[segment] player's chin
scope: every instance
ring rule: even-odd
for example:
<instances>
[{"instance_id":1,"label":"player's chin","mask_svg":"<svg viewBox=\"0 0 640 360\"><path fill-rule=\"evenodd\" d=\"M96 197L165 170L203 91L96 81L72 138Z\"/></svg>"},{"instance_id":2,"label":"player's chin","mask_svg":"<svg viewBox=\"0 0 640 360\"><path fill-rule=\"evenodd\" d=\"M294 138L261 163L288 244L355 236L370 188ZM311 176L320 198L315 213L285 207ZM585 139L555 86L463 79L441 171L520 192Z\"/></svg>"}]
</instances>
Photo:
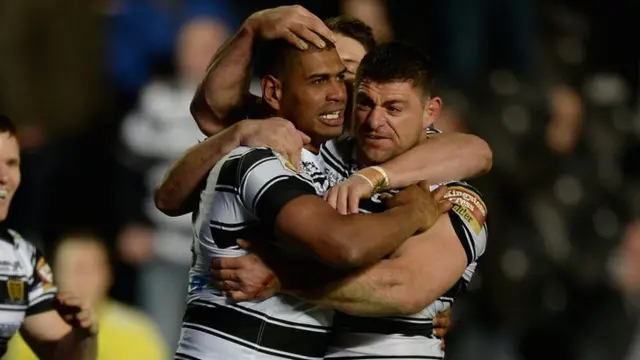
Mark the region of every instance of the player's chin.
<instances>
[{"instance_id":1,"label":"player's chin","mask_svg":"<svg viewBox=\"0 0 640 360\"><path fill-rule=\"evenodd\" d=\"M324 124L320 125L317 130L318 134L325 138L330 139L335 138L341 135L343 131L343 126L342 124L333 126L328 126Z\"/></svg>"}]
</instances>

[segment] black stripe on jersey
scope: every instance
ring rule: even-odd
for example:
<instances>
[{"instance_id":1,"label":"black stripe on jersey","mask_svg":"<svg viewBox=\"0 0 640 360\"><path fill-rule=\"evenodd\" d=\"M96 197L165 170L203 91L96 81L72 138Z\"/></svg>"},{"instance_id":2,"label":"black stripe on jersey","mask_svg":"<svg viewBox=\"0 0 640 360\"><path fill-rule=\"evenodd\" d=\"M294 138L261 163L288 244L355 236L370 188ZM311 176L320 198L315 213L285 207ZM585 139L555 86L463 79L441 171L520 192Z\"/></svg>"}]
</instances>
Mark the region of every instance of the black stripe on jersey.
<instances>
[{"instance_id":1,"label":"black stripe on jersey","mask_svg":"<svg viewBox=\"0 0 640 360\"><path fill-rule=\"evenodd\" d=\"M43 300L32 306L28 307L25 313L25 317L26 316L34 315L50 311L56 310L54 308L54 296L51 296L50 298Z\"/></svg>"},{"instance_id":2,"label":"black stripe on jersey","mask_svg":"<svg viewBox=\"0 0 640 360\"><path fill-rule=\"evenodd\" d=\"M266 241L265 234L262 234L260 230L259 232L260 226L254 222L254 226L247 226L234 230L229 230L210 224L210 229L212 238L215 242L216 246L222 249L227 249L237 247L237 239L255 239L257 234L261 236L257 238Z\"/></svg>"},{"instance_id":3,"label":"black stripe on jersey","mask_svg":"<svg viewBox=\"0 0 640 360\"><path fill-rule=\"evenodd\" d=\"M235 195L239 195L239 191L237 187L225 185L221 185L219 184L215 186L215 191L219 192L223 192L230 193Z\"/></svg>"},{"instance_id":4,"label":"black stripe on jersey","mask_svg":"<svg viewBox=\"0 0 640 360\"><path fill-rule=\"evenodd\" d=\"M240 182L238 176L238 168L241 160L240 156L228 157L221 166L216 182L217 185L216 188L217 191L225 191L223 190L219 190L218 187L222 188L231 189L237 189Z\"/></svg>"},{"instance_id":5,"label":"black stripe on jersey","mask_svg":"<svg viewBox=\"0 0 640 360\"><path fill-rule=\"evenodd\" d=\"M445 358L441 357L435 356L415 355L365 355L361 356L354 356L332 357L327 357L324 359L347 360L351 360L384 359L430 359L441 360Z\"/></svg>"},{"instance_id":6,"label":"black stripe on jersey","mask_svg":"<svg viewBox=\"0 0 640 360\"><path fill-rule=\"evenodd\" d=\"M474 256L472 246L471 247L472 241L470 235L465 225L463 220L453 211L449 211L448 214L454 230L464 249L465 253L467 257L467 266L471 264L474 260Z\"/></svg>"},{"instance_id":7,"label":"black stripe on jersey","mask_svg":"<svg viewBox=\"0 0 640 360\"><path fill-rule=\"evenodd\" d=\"M279 181L267 188L259 198L260 200L254 205L255 213L264 225L269 227L264 230L270 231L272 235L275 224L278 215L284 206L292 200L300 196L309 195L317 196L314 187L307 182L295 176L290 176L289 178Z\"/></svg>"},{"instance_id":8,"label":"black stripe on jersey","mask_svg":"<svg viewBox=\"0 0 640 360\"><path fill-rule=\"evenodd\" d=\"M273 185L279 181L281 181L286 179L291 176L289 175L279 175L272 178L268 181L257 191L255 196L251 205L251 208L255 210L258 202L261 197L266 190Z\"/></svg>"},{"instance_id":9,"label":"black stripe on jersey","mask_svg":"<svg viewBox=\"0 0 640 360\"><path fill-rule=\"evenodd\" d=\"M404 321L400 321L384 318L376 318L358 317L338 312L334 316L334 327L341 331L353 333L371 333L389 335L400 335L413 337L418 336L432 338L433 327L432 323L412 323Z\"/></svg>"},{"instance_id":10,"label":"black stripe on jersey","mask_svg":"<svg viewBox=\"0 0 640 360\"><path fill-rule=\"evenodd\" d=\"M184 326L195 330L202 331L249 348L276 356L287 357L287 356L266 350L271 349L291 354L291 359L299 359L295 355L302 356L324 358L330 339L330 334L325 332L309 331L299 329L271 323L257 317L239 311L229 307L212 304L203 307L193 303L187 305L184 318ZM207 331L199 327L188 327L189 323L199 325L216 331ZM231 337L238 338L255 345L234 341ZM256 346L264 347L268 349L261 349ZM226 338L223 334L227 334Z\"/></svg>"},{"instance_id":11,"label":"black stripe on jersey","mask_svg":"<svg viewBox=\"0 0 640 360\"><path fill-rule=\"evenodd\" d=\"M190 355L179 352L176 352L174 359L175 360L202 360L198 358Z\"/></svg>"},{"instance_id":12,"label":"black stripe on jersey","mask_svg":"<svg viewBox=\"0 0 640 360\"><path fill-rule=\"evenodd\" d=\"M327 331L331 328L324 326L307 324L303 324L285 320L276 318L254 309L244 307L237 304L229 304L230 307L233 307L243 311L252 313L258 316L273 320L281 323L299 327L302 327Z\"/></svg>"},{"instance_id":13,"label":"black stripe on jersey","mask_svg":"<svg viewBox=\"0 0 640 360\"><path fill-rule=\"evenodd\" d=\"M325 164L326 164L332 168L339 174L345 178L345 179L349 177L348 169L346 165L326 148L324 149L327 151L321 151L320 153L321 157L325 160Z\"/></svg>"},{"instance_id":14,"label":"black stripe on jersey","mask_svg":"<svg viewBox=\"0 0 640 360\"><path fill-rule=\"evenodd\" d=\"M242 184L247 176L251 170L259 165L264 162L270 160L275 160L279 161L273 151L268 149L252 149L246 153L240 158L240 162L236 168L237 174L237 179L239 179L240 188L242 188Z\"/></svg>"}]
</instances>

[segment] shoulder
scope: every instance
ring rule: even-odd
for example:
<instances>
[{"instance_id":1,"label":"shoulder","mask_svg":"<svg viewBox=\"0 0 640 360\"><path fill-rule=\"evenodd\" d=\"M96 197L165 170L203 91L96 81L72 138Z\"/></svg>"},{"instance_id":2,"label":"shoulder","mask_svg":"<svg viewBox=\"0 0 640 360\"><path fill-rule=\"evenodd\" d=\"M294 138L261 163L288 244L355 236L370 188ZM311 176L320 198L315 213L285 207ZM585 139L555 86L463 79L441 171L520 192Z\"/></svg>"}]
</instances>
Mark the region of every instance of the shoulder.
<instances>
[{"instance_id":1,"label":"shoulder","mask_svg":"<svg viewBox=\"0 0 640 360\"><path fill-rule=\"evenodd\" d=\"M9 240L13 241L16 249L24 255L34 259L39 256L41 256L40 252L34 243L24 238L21 234L16 231L11 229L7 229L5 235L9 237Z\"/></svg>"}]
</instances>

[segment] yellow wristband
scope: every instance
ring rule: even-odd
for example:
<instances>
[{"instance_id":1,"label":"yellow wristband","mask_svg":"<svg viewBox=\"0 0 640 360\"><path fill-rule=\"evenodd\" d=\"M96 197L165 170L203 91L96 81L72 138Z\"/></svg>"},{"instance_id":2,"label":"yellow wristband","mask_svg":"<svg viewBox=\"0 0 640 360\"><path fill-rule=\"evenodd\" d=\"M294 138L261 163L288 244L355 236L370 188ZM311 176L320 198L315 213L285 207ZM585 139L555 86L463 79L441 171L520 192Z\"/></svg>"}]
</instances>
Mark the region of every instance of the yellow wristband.
<instances>
[{"instance_id":1,"label":"yellow wristband","mask_svg":"<svg viewBox=\"0 0 640 360\"><path fill-rule=\"evenodd\" d=\"M372 166L371 168L379 172L383 177L383 181L378 182L376 185L377 188L378 186L378 190L383 190L387 189L390 185L390 181L389 177L387 173L382 167L378 166Z\"/></svg>"}]
</instances>

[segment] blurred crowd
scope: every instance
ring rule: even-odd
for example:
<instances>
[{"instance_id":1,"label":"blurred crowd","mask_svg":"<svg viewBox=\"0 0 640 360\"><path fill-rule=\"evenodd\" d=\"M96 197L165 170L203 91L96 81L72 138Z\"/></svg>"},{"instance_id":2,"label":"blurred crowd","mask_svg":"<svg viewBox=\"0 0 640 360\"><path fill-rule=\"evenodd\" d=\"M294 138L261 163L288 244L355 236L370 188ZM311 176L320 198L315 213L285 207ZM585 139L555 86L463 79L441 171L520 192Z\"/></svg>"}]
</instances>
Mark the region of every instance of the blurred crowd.
<instances>
[{"instance_id":1,"label":"blurred crowd","mask_svg":"<svg viewBox=\"0 0 640 360\"><path fill-rule=\"evenodd\" d=\"M323 19L346 12L372 25L379 40L403 39L421 46L431 55L438 71L438 89L447 111L435 125L444 131L472 132L486 139L494 151L492 173L472 181L484 194L492 212L490 241L469 293L454 308L454 328L447 340L448 359L528 360L551 356L560 359L640 359L640 162L634 157L640 155L640 47L633 41L622 41L640 31L640 3L631 1L577 0L455 0L403 1L368 0L246 1L206 0L67 0L65 7L52 0L0 2L0 110L17 122L22 150L23 181L7 222L53 257L57 280L96 285L92 296L117 318L124 313L129 321L113 321L115 328L136 325L132 330L159 351L139 358L164 357L177 341L185 301L191 237L191 216L171 218L160 213L153 204L153 191L170 164L188 148L203 138L187 108L211 57L247 16L263 8L299 3Z\"/></svg>"}]
</instances>

